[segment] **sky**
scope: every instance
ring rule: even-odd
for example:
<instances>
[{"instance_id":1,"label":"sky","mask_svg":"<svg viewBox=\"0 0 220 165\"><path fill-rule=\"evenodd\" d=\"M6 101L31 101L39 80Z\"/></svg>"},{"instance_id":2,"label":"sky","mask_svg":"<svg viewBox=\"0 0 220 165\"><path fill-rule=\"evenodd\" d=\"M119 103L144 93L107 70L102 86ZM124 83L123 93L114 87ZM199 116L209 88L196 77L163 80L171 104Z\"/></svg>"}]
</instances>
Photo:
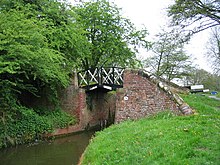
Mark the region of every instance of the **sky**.
<instances>
[{"instance_id":1,"label":"sky","mask_svg":"<svg viewBox=\"0 0 220 165\"><path fill-rule=\"evenodd\" d=\"M149 31L149 35L152 37L160 31L162 27L168 24L169 19L166 14L166 8L173 3L174 0L155 0L151 1L143 0L131 0L127 1L123 0L112 0L118 7L122 8L122 12L124 16L128 18L138 27L142 27L143 24L147 29ZM207 60L204 56L205 52L205 46L208 40L209 36L209 32L208 30L199 33L192 37L192 38L189 44L185 46L187 54L192 56L194 60L194 64L198 65L199 68L204 69L210 72L212 71Z\"/></svg>"},{"instance_id":2,"label":"sky","mask_svg":"<svg viewBox=\"0 0 220 165\"><path fill-rule=\"evenodd\" d=\"M115 3L118 7L122 9L122 15L127 18L131 20L135 25L138 28L145 26L149 33L149 38L153 38L155 34L159 32L161 28L167 24L168 24L168 19L169 19L166 15L166 9L170 4L174 3L173 0L154 0L150 1L144 0L109 0ZM209 32L208 31L204 31L199 33L194 36L193 37L190 42L185 48L188 55L191 55L194 60L194 64L199 66L199 68L204 69L210 72L212 71L209 66L208 60L204 57L205 51L205 46L208 40L209 36ZM144 58L148 56L150 52L143 51L141 50L140 56ZM69 1L73 1L75 0L71 0Z\"/></svg>"}]
</instances>

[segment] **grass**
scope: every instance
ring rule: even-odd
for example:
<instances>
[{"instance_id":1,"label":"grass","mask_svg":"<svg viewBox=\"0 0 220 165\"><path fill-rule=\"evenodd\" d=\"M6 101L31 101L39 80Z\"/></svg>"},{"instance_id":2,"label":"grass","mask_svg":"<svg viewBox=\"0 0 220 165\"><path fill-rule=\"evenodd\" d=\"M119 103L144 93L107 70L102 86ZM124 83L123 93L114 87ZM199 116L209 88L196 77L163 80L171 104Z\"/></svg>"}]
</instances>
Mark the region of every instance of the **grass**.
<instances>
[{"instance_id":1,"label":"grass","mask_svg":"<svg viewBox=\"0 0 220 165\"><path fill-rule=\"evenodd\" d=\"M197 110L197 114L190 116L175 116L168 111L160 113L158 115L142 119L138 121L126 121L121 124L110 127L101 132L97 133L95 138L92 139L84 154L84 158L82 164L101 165L113 165L117 164L127 165L125 164L132 165L141 164L146 165L151 164L155 165L180 164L196 165L209 164L219 164L220 160L220 101L213 100L205 96L192 95L184 96L183 97L190 106Z\"/></svg>"}]
</instances>

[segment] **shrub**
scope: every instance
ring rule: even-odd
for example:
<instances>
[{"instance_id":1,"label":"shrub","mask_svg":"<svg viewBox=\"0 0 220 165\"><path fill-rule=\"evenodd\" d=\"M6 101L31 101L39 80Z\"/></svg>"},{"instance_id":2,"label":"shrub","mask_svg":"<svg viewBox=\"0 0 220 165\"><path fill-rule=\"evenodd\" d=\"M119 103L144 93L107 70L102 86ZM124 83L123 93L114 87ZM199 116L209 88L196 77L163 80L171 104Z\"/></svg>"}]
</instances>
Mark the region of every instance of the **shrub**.
<instances>
[{"instance_id":1,"label":"shrub","mask_svg":"<svg viewBox=\"0 0 220 165\"><path fill-rule=\"evenodd\" d=\"M9 146L14 145L26 143L41 139L45 133L49 133L53 131L54 129L59 128L63 128L69 125L73 125L75 123L75 119L70 115L60 110L57 110L49 113L49 112L45 115L40 115L37 113L32 109L29 109L21 106L17 108L17 116L13 118L8 118L0 121L0 148Z\"/></svg>"}]
</instances>

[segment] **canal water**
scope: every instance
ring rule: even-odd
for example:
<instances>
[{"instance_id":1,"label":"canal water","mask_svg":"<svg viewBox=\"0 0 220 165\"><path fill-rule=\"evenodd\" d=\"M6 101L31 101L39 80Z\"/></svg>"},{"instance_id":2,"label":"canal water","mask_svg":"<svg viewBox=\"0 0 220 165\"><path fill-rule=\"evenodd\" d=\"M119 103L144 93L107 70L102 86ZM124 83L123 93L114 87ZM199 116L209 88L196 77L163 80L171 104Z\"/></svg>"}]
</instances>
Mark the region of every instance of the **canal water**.
<instances>
[{"instance_id":1,"label":"canal water","mask_svg":"<svg viewBox=\"0 0 220 165\"><path fill-rule=\"evenodd\" d=\"M76 165L81 155L87 146L89 142L89 141L94 134L94 130L93 132L85 132L77 134L75 134L60 138L58 138L49 142L44 142L39 144L25 145L17 146L17 147L0 150L0 165Z\"/></svg>"}]
</instances>

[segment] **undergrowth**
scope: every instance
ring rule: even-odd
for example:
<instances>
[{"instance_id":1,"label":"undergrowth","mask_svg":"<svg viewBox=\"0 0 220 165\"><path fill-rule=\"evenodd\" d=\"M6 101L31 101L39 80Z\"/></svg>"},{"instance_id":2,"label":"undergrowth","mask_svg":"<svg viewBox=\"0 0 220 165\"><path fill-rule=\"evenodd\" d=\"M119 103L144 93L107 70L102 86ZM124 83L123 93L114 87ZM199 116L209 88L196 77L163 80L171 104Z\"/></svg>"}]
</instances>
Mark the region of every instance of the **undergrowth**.
<instances>
[{"instance_id":1,"label":"undergrowth","mask_svg":"<svg viewBox=\"0 0 220 165\"><path fill-rule=\"evenodd\" d=\"M59 128L63 128L76 123L75 118L74 118L70 115L58 109L59 110L52 111L48 111L48 113L44 114L40 114L33 110L34 109L29 109L25 107L19 106L16 115L16 117L11 116L0 120L0 148L2 148L30 142L31 142L42 139L44 134L47 133L53 132L54 129Z\"/></svg>"}]
</instances>

